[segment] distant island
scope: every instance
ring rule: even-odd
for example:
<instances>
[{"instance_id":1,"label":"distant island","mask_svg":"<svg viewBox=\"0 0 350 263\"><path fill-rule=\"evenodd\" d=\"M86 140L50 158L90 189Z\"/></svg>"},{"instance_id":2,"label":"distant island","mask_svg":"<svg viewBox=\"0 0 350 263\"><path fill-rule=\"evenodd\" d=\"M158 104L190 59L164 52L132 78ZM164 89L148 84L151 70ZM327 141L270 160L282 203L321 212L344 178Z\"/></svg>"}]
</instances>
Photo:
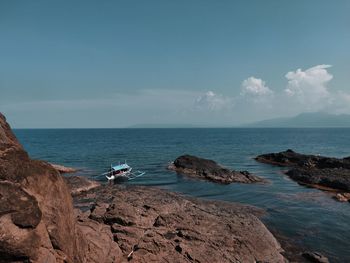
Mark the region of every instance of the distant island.
<instances>
[{"instance_id":1,"label":"distant island","mask_svg":"<svg viewBox=\"0 0 350 263\"><path fill-rule=\"evenodd\" d=\"M156 128L220 128L350 128L350 114L339 114L339 115L322 112L310 112L308 113L302 113L296 116L292 117L285 117L269 119L250 123L246 124L236 124L216 125L216 126L196 124L160 124L162 123L154 124L137 124L126 127L127 128L151 128L149 129Z\"/></svg>"},{"instance_id":2,"label":"distant island","mask_svg":"<svg viewBox=\"0 0 350 263\"><path fill-rule=\"evenodd\" d=\"M338 115L321 112L314 112L312 113L302 113L298 115L293 117L279 118L270 119L256 122L245 125L243 126L245 127L260 128L264 127L269 128L310 128L337 128L335 127L344 128L350 128L350 115L346 114L342 114Z\"/></svg>"}]
</instances>

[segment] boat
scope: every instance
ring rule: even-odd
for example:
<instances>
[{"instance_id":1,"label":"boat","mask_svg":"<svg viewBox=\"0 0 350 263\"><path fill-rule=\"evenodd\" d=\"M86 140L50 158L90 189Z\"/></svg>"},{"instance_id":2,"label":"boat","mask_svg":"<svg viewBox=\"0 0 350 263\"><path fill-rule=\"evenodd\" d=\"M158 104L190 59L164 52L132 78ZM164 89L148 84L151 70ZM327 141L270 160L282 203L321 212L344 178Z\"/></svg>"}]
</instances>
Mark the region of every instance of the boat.
<instances>
[{"instance_id":1,"label":"boat","mask_svg":"<svg viewBox=\"0 0 350 263\"><path fill-rule=\"evenodd\" d=\"M134 172L132 172L132 167L129 166L126 162L126 160L123 164L113 165L112 163L108 171L102 174L103 175L110 181L118 181L131 180L141 176L145 174L145 172L138 171Z\"/></svg>"}]
</instances>

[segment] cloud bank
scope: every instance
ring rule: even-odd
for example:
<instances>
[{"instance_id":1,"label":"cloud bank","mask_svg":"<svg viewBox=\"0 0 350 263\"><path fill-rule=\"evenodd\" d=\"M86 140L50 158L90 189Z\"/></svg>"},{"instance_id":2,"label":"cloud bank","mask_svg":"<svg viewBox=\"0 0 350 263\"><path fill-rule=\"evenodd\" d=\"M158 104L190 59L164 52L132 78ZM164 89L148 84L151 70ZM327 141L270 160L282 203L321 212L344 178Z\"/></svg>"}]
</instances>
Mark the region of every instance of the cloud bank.
<instances>
[{"instance_id":1,"label":"cloud bank","mask_svg":"<svg viewBox=\"0 0 350 263\"><path fill-rule=\"evenodd\" d=\"M323 111L336 114L345 113L350 114L350 92L332 90L329 85L334 76L328 70L333 66L322 64L304 70L300 68L294 71L290 71L285 74L286 84L282 89L272 90L263 79L252 76L242 81L241 90L238 96L220 96L221 105L230 103L232 119L246 122L276 117L291 116L304 112L310 112ZM215 93L211 91L206 96L202 95L197 98L202 104L208 106L201 108L209 110L214 108L211 104L209 97L215 97ZM223 108L218 106L216 109ZM229 108L228 104L225 109Z\"/></svg>"}]
</instances>

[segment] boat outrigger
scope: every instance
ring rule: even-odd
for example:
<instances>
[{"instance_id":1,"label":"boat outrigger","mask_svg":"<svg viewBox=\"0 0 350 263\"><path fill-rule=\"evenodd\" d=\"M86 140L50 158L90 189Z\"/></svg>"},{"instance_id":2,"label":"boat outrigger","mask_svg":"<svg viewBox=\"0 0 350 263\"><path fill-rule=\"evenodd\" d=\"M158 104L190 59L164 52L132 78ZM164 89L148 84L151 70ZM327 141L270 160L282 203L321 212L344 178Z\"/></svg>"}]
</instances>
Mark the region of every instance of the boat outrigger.
<instances>
[{"instance_id":1,"label":"boat outrigger","mask_svg":"<svg viewBox=\"0 0 350 263\"><path fill-rule=\"evenodd\" d=\"M138 171L134 172L132 172L132 167L130 167L125 161L123 164L113 165L111 165L109 170L105 173L101 174L104 175L109 181L126 180L132 180L145 174L145 172Z\"/></svg>"}]
</instances>

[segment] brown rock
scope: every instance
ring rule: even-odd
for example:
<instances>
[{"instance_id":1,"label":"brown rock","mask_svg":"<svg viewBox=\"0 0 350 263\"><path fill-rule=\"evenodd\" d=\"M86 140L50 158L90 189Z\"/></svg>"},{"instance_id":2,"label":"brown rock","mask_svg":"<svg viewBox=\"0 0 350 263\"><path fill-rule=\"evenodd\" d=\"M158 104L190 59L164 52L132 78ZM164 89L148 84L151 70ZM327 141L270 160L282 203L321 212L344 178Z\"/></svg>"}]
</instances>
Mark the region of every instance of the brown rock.
<instances>
[{"instance_id":1,"label":"brown rock","mask_svg":"<svg viewBox=\"0 0 350 263\"><path fill-rule=\"evenodd\" d=\"M83 234L82 222L77 224L76 216L73 210L72 199L69 189L61 175L49 164L41 161L31 160L17 140L6 121L4 116L0 113L0 216L0 259L4 262L28 261L35 262L103 262L92 256L94 246L89 242L106 242L108 238L112 241L112 235L104 235L99 239L97 233L92 241L85 238ZM99 253L101 259L105 258L109 263L110 255L117 255L118 250L102 250L94 252ZM99 228L91 228L90 236L94 236L93 231L104 232Z\"/></svg>"},{"instance_id":2,"label":"brown rock","mask_svg":"<svg viewBox=\"0 0 350 263\"><path fill-rule=\"evenodd\" d=\"M253 262L257 261L266 262L286 262L285 258L281 255L282 249L277 241L256 216L263 214L261 210L253 207L223 202L211 201L205 201L186 197L154 188L144 187L126 187L122 185L102 186L83 193L74 197L76 203L80 206L85 200L89 206L92 198L94 203L91 207L90 219L96 220L110 226L114 239L118 244L123 254L124 259L134 262Z\"/></svg>"},{"instance_id":3,"label":"brown rock","mask_svg":"<svg viewBox=\"0 0 350 263\"><path fill-rule=\"evenodd\" d=\"M338 194L337 193L335 197L338 201L343 202L350 202L350 193L339 193Z\"/></svg>"}]
</instances>

